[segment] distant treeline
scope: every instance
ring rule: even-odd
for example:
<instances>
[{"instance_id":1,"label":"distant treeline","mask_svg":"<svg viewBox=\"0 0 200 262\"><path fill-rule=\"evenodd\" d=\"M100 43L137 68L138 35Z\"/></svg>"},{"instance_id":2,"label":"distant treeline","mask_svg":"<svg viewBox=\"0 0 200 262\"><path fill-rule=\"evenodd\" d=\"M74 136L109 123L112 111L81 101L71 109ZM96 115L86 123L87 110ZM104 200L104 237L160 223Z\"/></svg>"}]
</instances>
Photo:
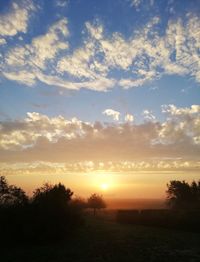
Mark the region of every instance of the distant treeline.
<instances>
[{"instance_id":1,"label":"distant treeline","mask_svg":"<svg viewBox=\"0 0 200 262\"><path fill-rule=\"evenodd\" d=\"M80 198L72 198L73 192L60 183L55 185L45 184L41 187L36 189L33 193L33 196L29 198L22 189L13 185L9 185L6 180L2 175L0 178L0 234L2 243L19 243L22 241L28 243L37 243L56 242L65 238L69 238L80 226L84 224L84 219L83 212L84 208L88 207L93 209L95 214L97 209L105 207L105 204L101 196L94 194L86 201Z\"/></svg>"},{"instance_id":2,"label":"distant treeline","mask_svg":"<svg viewBox=\"0 0 200 262\"><path fill-rule=\"evenodd\" d=\"M200 232L200 181L196 182L194 181L190 184L184 181L180 181L174 180L167 184L167 190L166 192L167 196L166 200L169 208L167 209L162 209L130 210L118 210L117 215L117 221L121 223L125 223L145 225L152 226L159 226L171 228L182 229L196 232Z\"/></svg>"}]
</instances>

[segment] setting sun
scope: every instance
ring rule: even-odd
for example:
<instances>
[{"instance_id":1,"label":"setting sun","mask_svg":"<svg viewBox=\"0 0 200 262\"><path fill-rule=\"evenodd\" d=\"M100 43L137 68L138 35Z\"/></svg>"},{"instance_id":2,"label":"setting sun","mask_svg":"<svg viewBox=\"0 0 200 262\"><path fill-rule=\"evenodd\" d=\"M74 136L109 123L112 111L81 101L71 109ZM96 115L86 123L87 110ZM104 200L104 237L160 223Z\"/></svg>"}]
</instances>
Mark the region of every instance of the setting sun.
<instances>
[{"instance_id":1,"label":"setting sun","mask_svg":"<svg viewBox=\"0 0 200 262\"><path fill-rule=\"evenodd\" d=\"M109 189L109 184L108 183L104 183L100 185L100 188L105 191Z\"/></svg>"}]
</instances>

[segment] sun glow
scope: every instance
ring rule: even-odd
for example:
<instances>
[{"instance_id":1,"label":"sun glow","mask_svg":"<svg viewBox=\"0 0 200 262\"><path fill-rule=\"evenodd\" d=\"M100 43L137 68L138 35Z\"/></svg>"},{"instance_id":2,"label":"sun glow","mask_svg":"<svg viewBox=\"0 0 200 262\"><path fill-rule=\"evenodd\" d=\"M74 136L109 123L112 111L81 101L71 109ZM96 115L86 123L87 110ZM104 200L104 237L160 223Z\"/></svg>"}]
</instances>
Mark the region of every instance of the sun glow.
<instances>
[{"instance_id":1,"label":"sun glow","mask_svg":"<svg viewBox=\"0 0 200 262\"><path fill-rule=\"evenodd\" d=\"M107 183L102 183L100 186L101 189L105 191L109 189L109 184Z\"/></svg>"},{"instance_id":2,"label":"sun glow","mask_svg":"<svg viewBox=\"0 0 200 262\"><path fill-rule=\"evenodd\" d=\"M88 175L90 178L90 184L94 191L101 193L98 191L103 191L104 193L108 192L109 193L113 192L114 188L115 189L117 181L116 180L116 175L115 177L112 173L108 173L105 171L100 171L96 172L92 172L89 174Z\"/></svg>"}]
</instances>

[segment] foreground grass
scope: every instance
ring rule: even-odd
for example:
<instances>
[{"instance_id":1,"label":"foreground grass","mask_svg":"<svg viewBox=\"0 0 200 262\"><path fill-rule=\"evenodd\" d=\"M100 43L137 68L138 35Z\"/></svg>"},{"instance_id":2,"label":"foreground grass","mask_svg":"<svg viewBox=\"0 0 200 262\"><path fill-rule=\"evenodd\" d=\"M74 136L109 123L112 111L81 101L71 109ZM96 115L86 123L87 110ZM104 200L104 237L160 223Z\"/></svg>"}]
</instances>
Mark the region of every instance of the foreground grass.
<instances>
[{"instance_id":1,"label":"foreground grass","mask_svg":"<svg viewBox=\"0 0 200 262\"><path fill-rule=\"evenodd\" d=\"M114 262L143 261L147 262L156 261L168 262L174 261L189 262L187 261L195 262L200 261L200 235L198 234L178 231L165 229L128 225L121 225L114 222L103 219L99 217L95 218L91 216L87 217L86 225L70 239L61 244L37 246L32 246L2 247L0 251L0 261L3 262L59 262L69 261L78 262L90 262L116 261Z\"/></svg>"}]
</instances>

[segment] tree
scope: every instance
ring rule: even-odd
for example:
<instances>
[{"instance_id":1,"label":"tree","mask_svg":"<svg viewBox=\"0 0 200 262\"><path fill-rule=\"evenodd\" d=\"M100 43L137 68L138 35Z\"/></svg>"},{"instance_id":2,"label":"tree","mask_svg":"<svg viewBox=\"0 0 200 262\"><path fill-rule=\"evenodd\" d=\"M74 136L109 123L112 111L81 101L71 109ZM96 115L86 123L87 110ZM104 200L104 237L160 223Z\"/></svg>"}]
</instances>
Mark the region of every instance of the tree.
<instances>
[{"instance_id":1,"label":"tree","mask_svg":"<svg viewBox=\"0 0 200 262\"><path fill-rule=\"evenodd\" d=\"M43 187L38 188L33 192L33 196L31 204L31 209L34 219L34 221L31 217L31 224L34 229L34 237L37 238L37 241L44 241L50 240L55 241L64 238L72 228L75 224L77 219L76 214L72 210L69 203L73 194L73 192L60 183L55 185L51 185L47 183L42 186Z\"/></svg>"},{"instance_id":2,"label":"tree","mask_svg":"<svg viewBox=\"0 0 200 262\"><path fill-rule=\"evenodd\" d=\"M33 192L33 202L36 204L40 204L44 206L49 206L65 207L71 199L73 192L69 189L68 188L66 189L64 185L60 183L55 185L54 186L47 183L46 182L43 186L37 189Z\"/></svg>"},{"instance_id":3,"label":"tree","mask_svg":"<svg viewBox=\"0 0 200 262\"><path fill-rule=\"evenodd\" d=\"M87 203L86 203L85 199L84 199L80 197L76 197L72 199L70 203L72 207L76 209L81 210L85 209L87 207Z\"/></svg>"},{"instance_id":4,"label":"tree","mask_svg":"<svg viewBox=\"0 0 200 262\"><path fill-rule=\"evenodd\" d=\"M106 207L106 204L102 197L103 196L101 196L97 194L92 194L88 199L87 203L89 208L92 208L93 210L93 214L96 215L96 210L98 210Z\"/></svg>"},{"instance_id":5,"label":"tree","mask_svg":"<svg viewBox=\"0 0 200 262\"><path fill-rule=\"evenodd\" d=\"M8 185L8 184L4 176L0 176L0 205L4 206L13 205L23 205L27 203L28 202L28 198L25 193L22 189L13 185Z\"/></svg>"},{"instance_id":6,"label":"tree","mask_svg":"<svg viewBox=\"0 0 200 262\"><path fill-rule=\"evenodd\" d=\"M184 181L173 180L168 184L167 185L167 192L166 190L167 196L167 202L170 207L174 209L195 209L200 208L200 181L197 183L194 181L190 184Z\"/></svg>"}]
</instances>

